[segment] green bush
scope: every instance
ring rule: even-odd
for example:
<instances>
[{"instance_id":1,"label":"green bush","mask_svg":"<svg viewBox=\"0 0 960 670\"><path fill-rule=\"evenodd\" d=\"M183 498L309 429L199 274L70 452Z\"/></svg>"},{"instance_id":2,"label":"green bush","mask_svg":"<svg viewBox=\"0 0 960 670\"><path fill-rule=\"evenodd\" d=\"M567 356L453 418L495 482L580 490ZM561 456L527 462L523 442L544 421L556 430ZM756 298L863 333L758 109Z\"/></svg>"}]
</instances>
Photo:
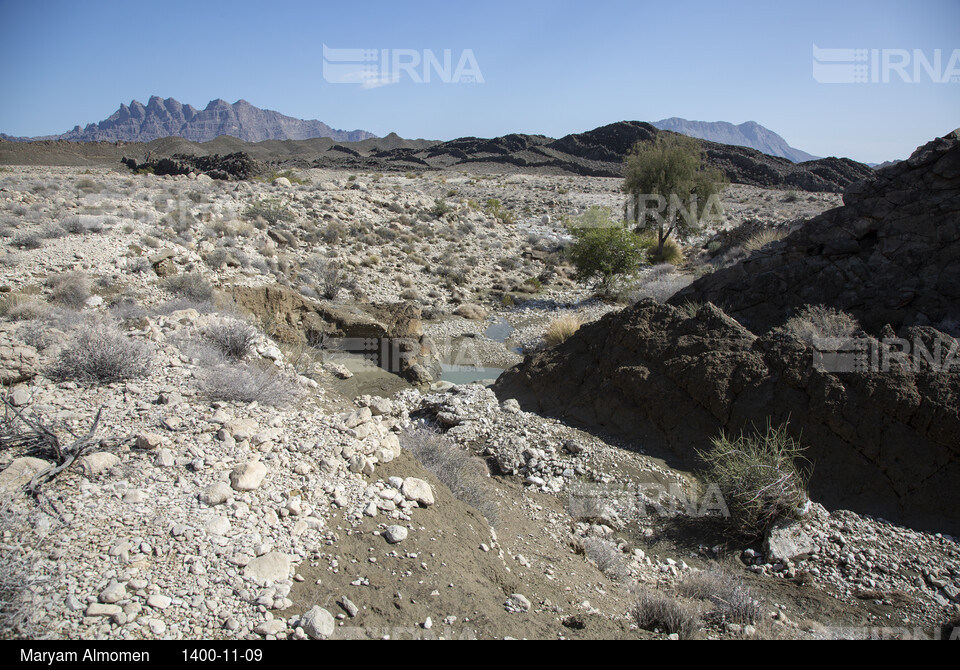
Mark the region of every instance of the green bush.
<instances>
[{"instance_id":1,"label":"green bush","mask_svg":"<svg viewBox=\"0 0 960 670\"><path fill-rule=\"evenodd\" d=\"M566 255L576 268L576 277L581 282L598 281L600 294L607 296L612 295L615 284L620 278L634 274L645 259L645 250L638 236L625 227L607 220L591 222L597 225L583 226L578 221L572 224L570 230L576 240L565 249Z\"/></svg>"},{"instance_id":2,"label":"green bush","mask_svg":"<svg viewBox=\"0 0 960 670\"><path fill-rule=\"evenodd\" d=\"M803 459L804 448L787 433L787 423L777 427L768 424L765 432L742 433L736 439L723 434L712 440L712 449L697 452L705 464L700 473L705 482L718 485L730 514L729 520L738 531L748 537L759 537L777 520L783 518L796 518L809 501L807 492L810 471L797 463Z\"/></svg>"}]
</instances>

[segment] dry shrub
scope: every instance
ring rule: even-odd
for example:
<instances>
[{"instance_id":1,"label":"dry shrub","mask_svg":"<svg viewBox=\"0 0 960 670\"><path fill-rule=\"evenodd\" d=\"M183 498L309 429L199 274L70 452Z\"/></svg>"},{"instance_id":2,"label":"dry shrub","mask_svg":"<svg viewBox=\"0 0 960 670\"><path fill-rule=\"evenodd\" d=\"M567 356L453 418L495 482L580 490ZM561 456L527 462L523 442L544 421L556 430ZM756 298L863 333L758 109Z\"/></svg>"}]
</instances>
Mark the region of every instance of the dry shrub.
<instances>
[{"instance_id":1,"label":"dry shrub","mask_svg":"<svg viewBox=\"0 0 960 670\"><path fill-rule=\"evenodd\" d=\"M489 469L484 461L458 446L449 439L440 434L425 429L405 431L400 437L401 446L409 451L423 466L434 474L442 483L448 487L456 498L480 511L492 526L496 524L496 504L491 496L486 481Z\"/></svg>"},{"instance_id":2,"label":"dry shrub","mask_svg":"<svg viewBox=\"0 0 960 670\"><path fill-rule=\"evenodd\" d=\"M559 318L551 322L543 336L548 346L554 346L564 342L577 332L583 322L578 316L572 315L568 315Z\"/></svg>"},{"instance_id":3,"label":"dry shrub","mask_svg":"<svg viewBox=\"0 0 960 670\"><path fill-rule=\"evenodd\" d=\"M650 631L659 631L668 634L677 634L680 639L693 639L697 634L700 624L699 612L694 605L683 601L651 588L643 587L639 592L636 604L633 609L633 617L637 625L642 629Z\"/></svg>"}]
</instances>

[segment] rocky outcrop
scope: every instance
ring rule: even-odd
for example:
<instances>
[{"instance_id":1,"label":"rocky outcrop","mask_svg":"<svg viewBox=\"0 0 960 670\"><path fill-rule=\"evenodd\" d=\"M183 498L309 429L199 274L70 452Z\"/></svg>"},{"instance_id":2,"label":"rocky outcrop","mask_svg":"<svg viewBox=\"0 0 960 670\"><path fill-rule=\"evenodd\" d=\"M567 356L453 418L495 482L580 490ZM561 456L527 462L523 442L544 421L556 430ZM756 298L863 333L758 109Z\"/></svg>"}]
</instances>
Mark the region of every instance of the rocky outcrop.
<instances>
[{"instance_id":1,"label":"rocky outcrop","mask_svg":"<svg viewBox=\"0 0 960 670\"><path fill-rule=\"evenodd\" d=\"M213 100L202 111L171 98L163 99L153 95L146 106L135 100L128 106L124 104L110 117L95 124L91 123L58 136L46 136L34 139L57 139L76 142L147 142L169 136L180 137L197 142L206 142L220 136L229 135L251 143L269 140L297 140L325 137L339 141L356 142L377 136L362 130L347 131L334 129L318 120L301 120L272 111L258 108L243 99L231 104L221 99ZM25 141L31 138L10 138Z\"/></svg>"},{"instance_id":2,"label":"rocky outcrop","mask_svg":"<svg viewBox=\"0 0 960 670\"><path fill-rule=\"evenodd\" d=\"M205 174L213 179L222 180L246 180L263 173L266 168L242 151L222 156L218 154L195 156L175 153L171 158L162 158L138 163L135 159L124 157L120 162L136 173L147 172L158 175L174 175Z\"/></svg>"},{"instance_id":3,"label":"rocky outcrop","mask_svg":"<svg viewBox=\"0 0 960 670\"><path fill-rule=\"evenodd\" d=\"M30 380L39 373L39 361L38 354L36 349L16 339L10 331L0 331L0 385L10 385Z\"/></svg>"},{"instance_id":4,"label":"rocky outcrop","mask_svg":"<svg viewBox=\"0 0 960 670\"><path fill-rule=\"evenodd\" d=\"M867 330L876 334L887 323L897 330L905 326L936 324L960 320L960 129L918 149L909 160L878 170L870 180L858 182L846 189L843 206L808 221L784 241L764 248L740 263L701 278L672 298L673 305L692 300L721 304L726 312L757 333L779 326L804 305L828 305L854 314Z\"/></svg>"},{"instance_id":5,"label":"rocky outcrop","mask_svg":"<svg viewBox=\"0 0 960 670\"><path fill-rule=\"evenodd\" d=\"M266 332L277 341L290 344L306 343L333 351L364 356L381 367L416 383L439 377L437 356L433 343L423 332L420 308L411 303L379 304L348 306L308 299L289 289L277 286L261 287L234 287L231 293L235 306L256 316L266 324ZM424 371L430 372L429 379L424 379Z\"/></svg>"},{"instance_id":6,"label":"rocky outcrop","mask_svg":"<svg viewBox=\"0 0 960 670\"><path fill-rule=\"evenodd\" d=\"M709 448L712 436L789 421L789 431L806 445L806 456L814 463L811 497L831 508L844 508L938 531L960 532L960 512L953 493L960 474L960 361L951 373L914 365L907 369L894 365L888 370L831 373L816 364L815 352L806 344L775 332L759 338L709 303L691 319L675 307L648 300L586 326L561 345L532 356L500 377L494 389L500 398L516 398L526 408L620 435L643 448L657 450L690 466L696 465L695 450Z\"/></svg>"}]
</instances>

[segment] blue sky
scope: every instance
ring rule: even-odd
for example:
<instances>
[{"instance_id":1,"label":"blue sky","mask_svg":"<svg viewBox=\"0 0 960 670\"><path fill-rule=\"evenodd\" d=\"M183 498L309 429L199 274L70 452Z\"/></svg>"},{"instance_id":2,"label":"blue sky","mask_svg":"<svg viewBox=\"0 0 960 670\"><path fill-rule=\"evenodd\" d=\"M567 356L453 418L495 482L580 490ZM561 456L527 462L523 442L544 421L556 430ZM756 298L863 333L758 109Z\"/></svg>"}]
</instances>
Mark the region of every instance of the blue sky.
<instances>
[{"instance_id":1,"label":"blue sky","mask_svg":"<svg viewBox=\"0 0 960 670\"><path fill-rule=\"evenodd\" d=\"M515 0L511 2L287 2L271 4L201 0L154 3L39 0L24 2L0 0L0 92L0 131L13 135L55 134L108 117L121 104L158 95L202 107L215 98L246 101L299 118L319 119L335 127L442 140L467 135L487 137L516 132L561 136L624 119L651 121L673 116L697 120L756 121L782 135L793 146L817 155L840 155L871 162L905 157L917 146L960 125L960 83L933 83L922 69L919 80L904 84L894 72L889 83L818 83L812 75L812 47L843 48L920 51L931 61L940 49L942 73L960 42L960 1L760 2L639 2ZM324 79L322 47L430 51L441 57L450 48L454 64L469 48L484 83L416 83L404 72L395 83L375 87L330 83Z\"/></svg>"}]
</instances>

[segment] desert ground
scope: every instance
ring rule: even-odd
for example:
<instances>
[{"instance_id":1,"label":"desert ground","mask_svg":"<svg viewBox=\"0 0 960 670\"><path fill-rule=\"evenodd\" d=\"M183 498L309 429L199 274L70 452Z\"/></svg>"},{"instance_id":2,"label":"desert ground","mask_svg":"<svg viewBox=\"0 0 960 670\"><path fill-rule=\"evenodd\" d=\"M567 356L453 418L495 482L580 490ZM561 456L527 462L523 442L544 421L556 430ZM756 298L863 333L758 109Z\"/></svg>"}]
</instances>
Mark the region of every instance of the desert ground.
<instances>
[{"instance_id":1,"label":"desert ground","mask_svg":"<svg viewBox=\"0 0 960 670\"><path fill-rule=\"evenodd\" d=\"M304 168L250 182L133 174L121 166L7 166L0 169L0 336L6 399L0 456L2 636L77 639L302 639L319 638L464 639L937 637L960 610L960 551L955 538L811 502L800 552L786 557L762 541L730 536L716 517L702 511L704 489L696 476L644 443L525 410L488 388L498 373L546 347L550 324L565 318L584 325L650 297L663 302L695 279L737 262L809 219L842 204L842 195L731 185L722 194L724 219L683 244L683 262L647 267L607 301L577 279L561 250L570 239L567 224L596 206L623 211L622 179L444 170L376 173ZM387 326L416 339L418 370L405 377L332 347L323 334L363 339L383 304L408 303L415 310ZM640 626L635 604L668 594L671 624ZM36 478L68 444L83 455L48 482Z\"/></svg>"}]
</instances>

